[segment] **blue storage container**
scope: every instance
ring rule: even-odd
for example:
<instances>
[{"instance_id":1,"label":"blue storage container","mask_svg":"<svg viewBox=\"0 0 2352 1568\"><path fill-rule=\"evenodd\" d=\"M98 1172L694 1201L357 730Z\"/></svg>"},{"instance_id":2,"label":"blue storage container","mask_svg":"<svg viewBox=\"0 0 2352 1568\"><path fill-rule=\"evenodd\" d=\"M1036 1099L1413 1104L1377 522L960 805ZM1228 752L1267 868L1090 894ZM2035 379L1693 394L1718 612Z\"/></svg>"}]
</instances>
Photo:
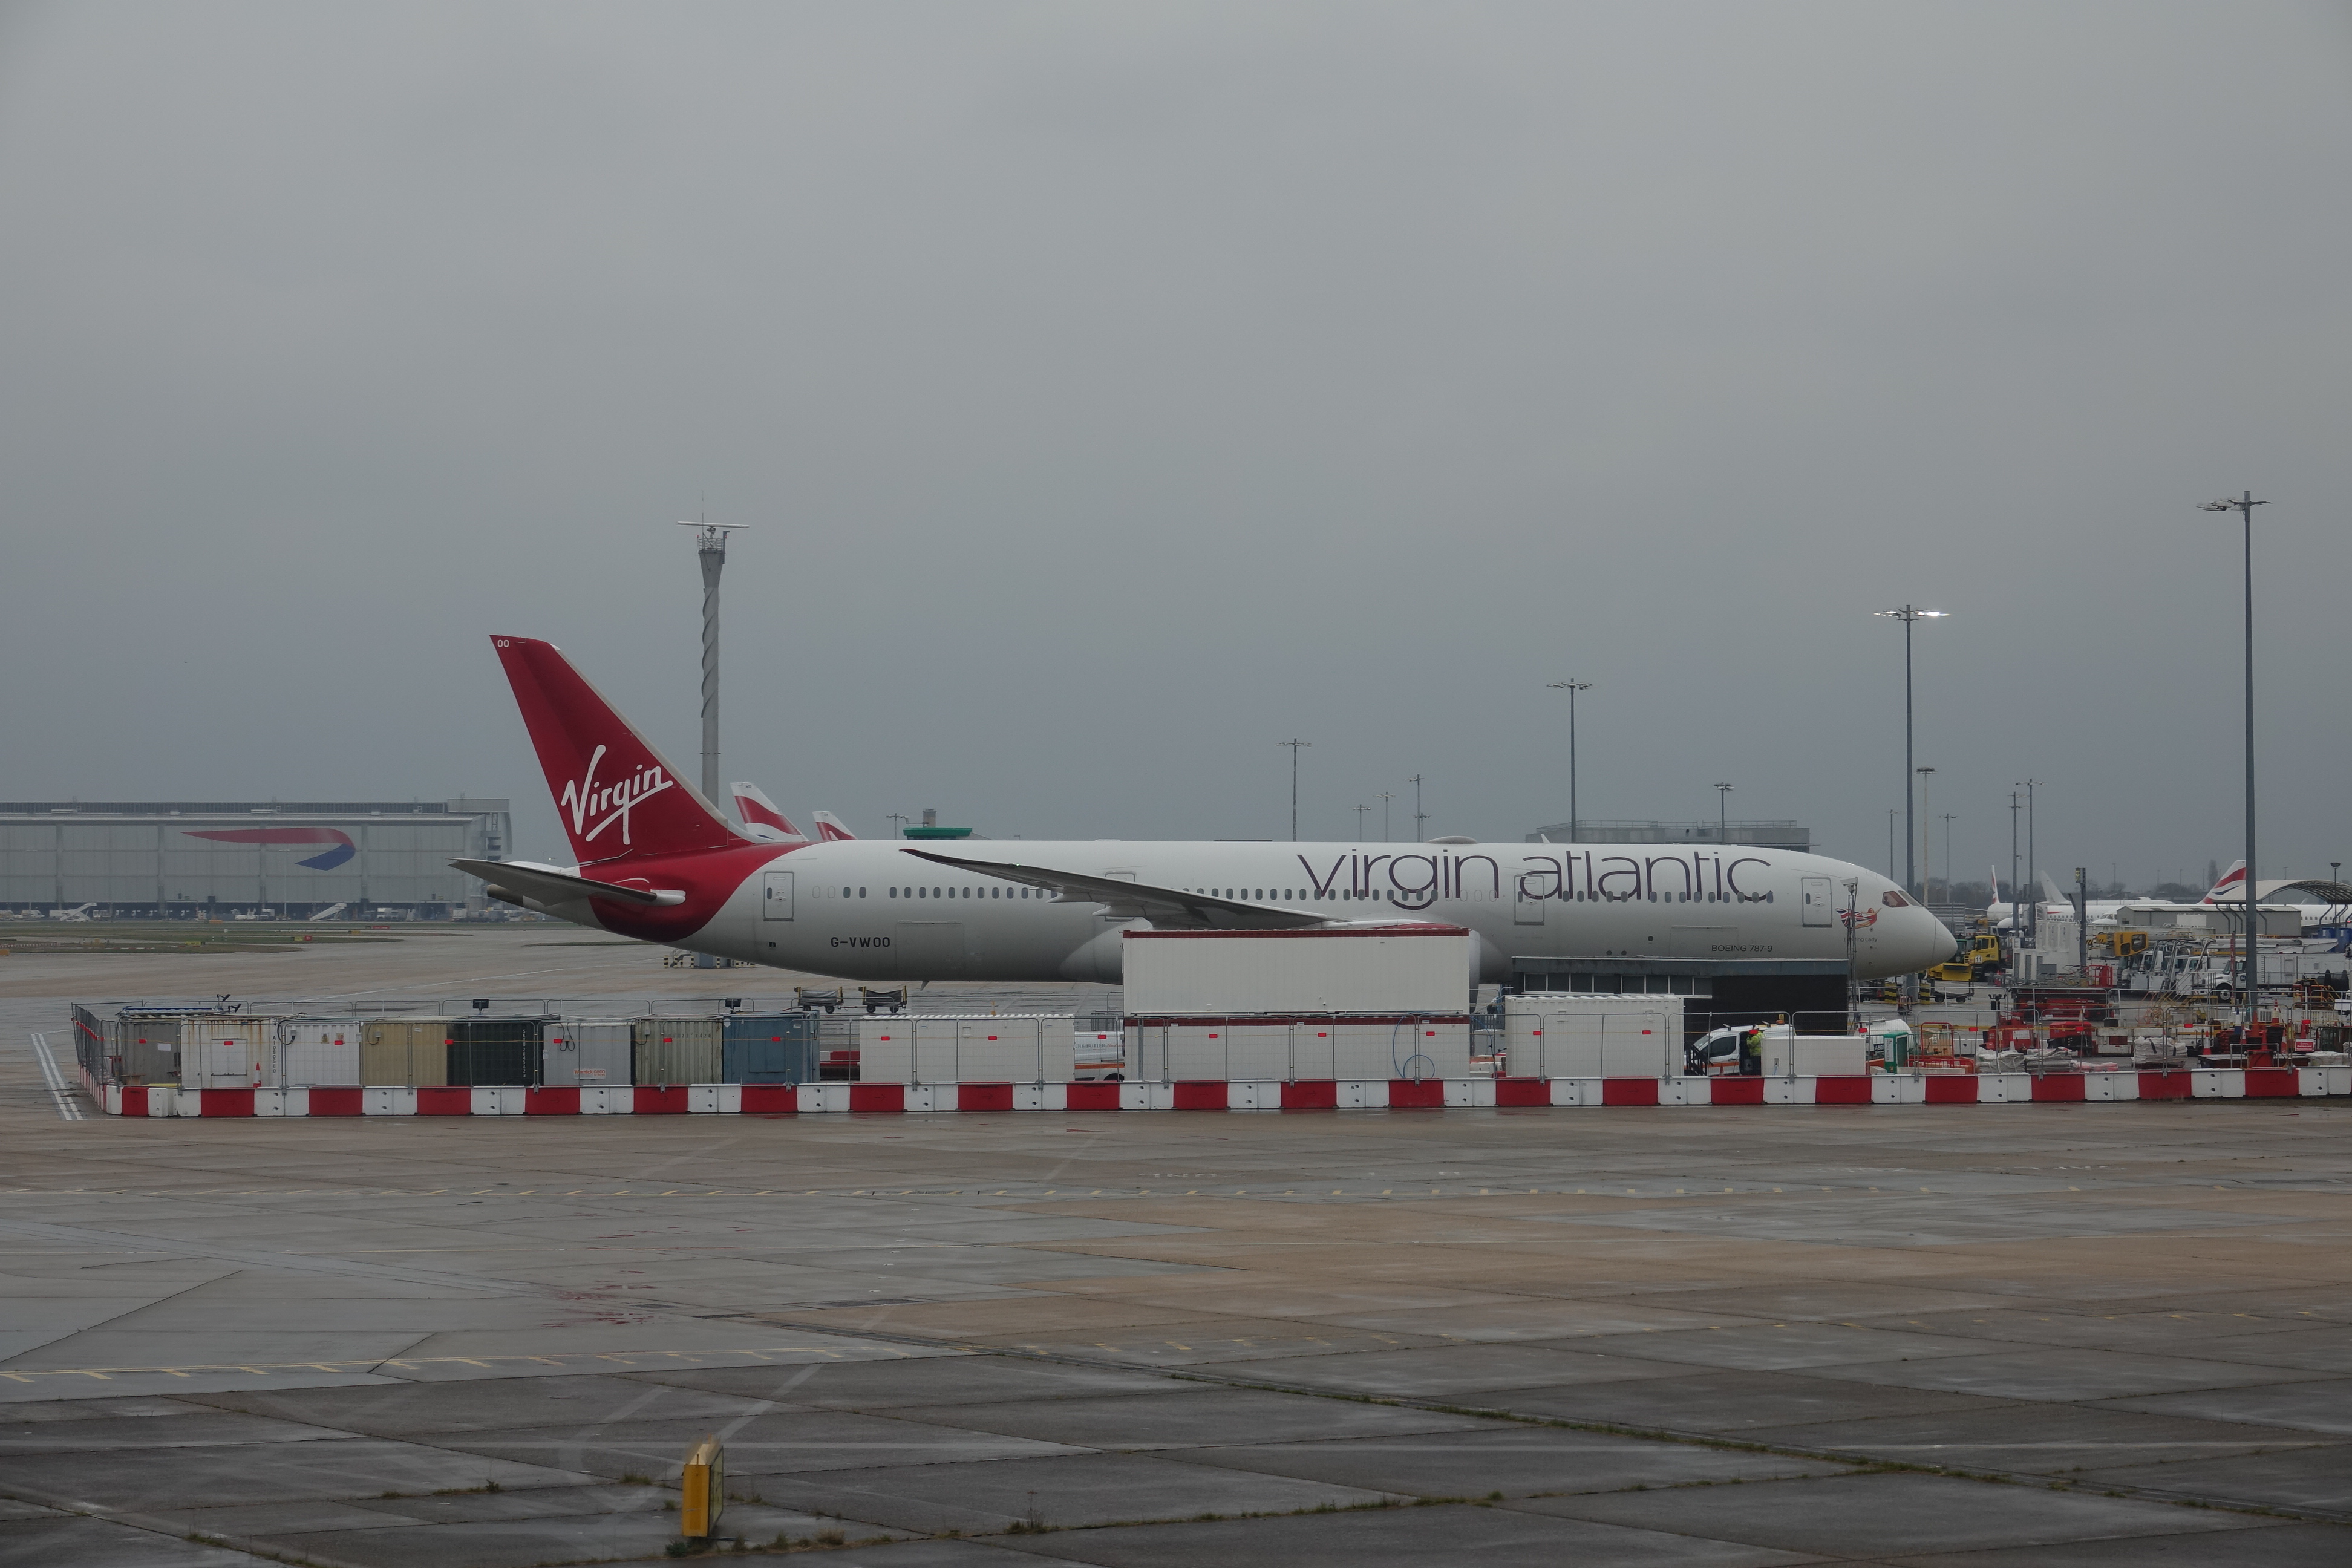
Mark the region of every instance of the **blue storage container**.
<instances>
[{"instance_id":1,"label":"blue storage container","mask_svg":"<svg viewBox=\"0 0 2352 1568\"><path fill-rule=\"evenodd\" d=\"M801 1084L817 1082L818 1015L796 1012L772 1015L730 1015L722 1022L721 1081L728 1083Z\"/></svg>"}]
</instances>

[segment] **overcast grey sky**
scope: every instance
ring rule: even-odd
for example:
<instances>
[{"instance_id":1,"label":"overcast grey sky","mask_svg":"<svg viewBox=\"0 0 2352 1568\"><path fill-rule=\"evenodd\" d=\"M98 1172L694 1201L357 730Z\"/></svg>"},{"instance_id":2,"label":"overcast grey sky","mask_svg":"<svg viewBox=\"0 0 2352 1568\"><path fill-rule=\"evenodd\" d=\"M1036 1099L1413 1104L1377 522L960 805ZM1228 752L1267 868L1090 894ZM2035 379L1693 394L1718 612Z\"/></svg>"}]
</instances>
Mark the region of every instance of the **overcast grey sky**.
<instances>
[{"instance_id":1,"label":"overcast grey sky","mask_svg":"<svg viewBox=\"0 0 2352 1568\"><path fill-rule=\"evenodd\" d=\"M2352 500L2352 12L2325 4L77 4L0 11L0 441L7 798L515 796L521 852L558 857L554 818L486 637L550 636L693 776L700 591L683 517L743 523L727 580L726 773L875 834L923 805L1000 837L1284 837L1290 736L1304 736L1304 834L1352 837L1355 805L1425 776L1431 831L1509 838L1566 816L1563 676L1583 678L1581 807L1588 817L1710 817L1726 778L1734 816L1801 818L1826 851L1881 865L1901 784L1901 633L1867 612L1909 600L1952 612L1919 633L1920 751L1965 877L2008 857L2011 783L2042 777L2041 861L2145 881L2232 857L2240 841L2236 524L2194 503L2257 490L2265 874L2352 858L2346 820L2347 504Z\"/></svg>"}]
</instances>

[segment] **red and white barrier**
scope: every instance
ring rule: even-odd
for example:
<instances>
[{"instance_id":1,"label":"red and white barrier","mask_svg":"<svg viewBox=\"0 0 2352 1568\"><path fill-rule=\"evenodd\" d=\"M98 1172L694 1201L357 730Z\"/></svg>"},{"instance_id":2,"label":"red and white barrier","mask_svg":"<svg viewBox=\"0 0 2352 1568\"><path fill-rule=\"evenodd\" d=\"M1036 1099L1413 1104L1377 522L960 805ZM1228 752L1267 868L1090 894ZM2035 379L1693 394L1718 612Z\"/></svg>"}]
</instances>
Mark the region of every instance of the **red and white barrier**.
<instances>
[{"instance_id":1,"label":"red and white barrier","mask_svg":"<svg viewBox=\"0 0 2352 1568\"><path fill-rule=\"evenodd\" d=\"M639 1085L602 1088L441 1086L272 1089L102 1085L92 1093L109 1114L129 1117L436 1117L700 1114L751 1115L1005 1111L1265 1111L1785 1105L2101 1104L2132 1100L2352 1097L2352 1067L2064 1073L1886 1074L1809 1078L1715 1077L1344 1080L1206 1080L1172 1082L1022 1082Z\"/></svg>"}]
</instances>

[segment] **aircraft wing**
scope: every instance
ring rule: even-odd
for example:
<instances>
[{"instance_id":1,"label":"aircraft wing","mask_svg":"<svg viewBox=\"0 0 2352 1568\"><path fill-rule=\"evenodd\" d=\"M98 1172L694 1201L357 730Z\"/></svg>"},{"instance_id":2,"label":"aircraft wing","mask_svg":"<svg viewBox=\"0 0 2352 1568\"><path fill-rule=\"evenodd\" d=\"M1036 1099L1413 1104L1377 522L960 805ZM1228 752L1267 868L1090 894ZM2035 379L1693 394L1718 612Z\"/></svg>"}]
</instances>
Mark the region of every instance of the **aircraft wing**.
<instances>
[{"instance_id":1,"label":"aircraft wing","mask_svg":"<svg viewBox=\"0 0 2352 1568\"><path fill-rule=\"evenodd\" d=\"M638 906L670 906L685 903L685 892L619 884L584 877L575 871L537 863L458 859L447 864L486 882L492 896L509 892L546 904L575 902L590 897Z\"/></svg>"},{"instance_id":2,"label":"aircraft wing","mask_svg":"<svg viewBox=\"0 0 2352 1568\"><path fill-rule=\"evenodd\" d=\"M961 858L906 847L902 852L921 859L1047 890L1073 900L1106 904L1116 919L1146 919L1161 929L1279 930L1351 924L1317 911L1230 900L1173 889L1035 866Z\"/></svg>"}]
</instances>

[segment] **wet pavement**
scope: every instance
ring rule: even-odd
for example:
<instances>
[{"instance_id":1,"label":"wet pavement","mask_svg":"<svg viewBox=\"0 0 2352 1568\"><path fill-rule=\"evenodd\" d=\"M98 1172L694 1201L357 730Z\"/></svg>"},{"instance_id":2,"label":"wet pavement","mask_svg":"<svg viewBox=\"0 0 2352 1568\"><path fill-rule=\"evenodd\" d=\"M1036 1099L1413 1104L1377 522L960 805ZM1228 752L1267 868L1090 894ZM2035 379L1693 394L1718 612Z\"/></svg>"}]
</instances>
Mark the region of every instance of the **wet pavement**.
<instances>
[{"instance_id":1,"label":"wet pavement","mask_svg":"<svg viewBox=\"0 0 2352 1568\"><path fill-rule=\"evenodd\" d=\"M1160 1115L152 1121L60 1118L26 1042L63 1024L61 1000L16 995L0 1013L0 1564L309 1563L443 1568L672 1559L679 1460L707 1433L727 1447L725 1538L890 1568L1100 1564L1525 1563L2335 1564L2352 1560L2352 1107L2307 1102ZM419 980L346 952L310 972L347 991ZM480 945L453 990L531 956Z\"/></svg>"}]
</instances>

